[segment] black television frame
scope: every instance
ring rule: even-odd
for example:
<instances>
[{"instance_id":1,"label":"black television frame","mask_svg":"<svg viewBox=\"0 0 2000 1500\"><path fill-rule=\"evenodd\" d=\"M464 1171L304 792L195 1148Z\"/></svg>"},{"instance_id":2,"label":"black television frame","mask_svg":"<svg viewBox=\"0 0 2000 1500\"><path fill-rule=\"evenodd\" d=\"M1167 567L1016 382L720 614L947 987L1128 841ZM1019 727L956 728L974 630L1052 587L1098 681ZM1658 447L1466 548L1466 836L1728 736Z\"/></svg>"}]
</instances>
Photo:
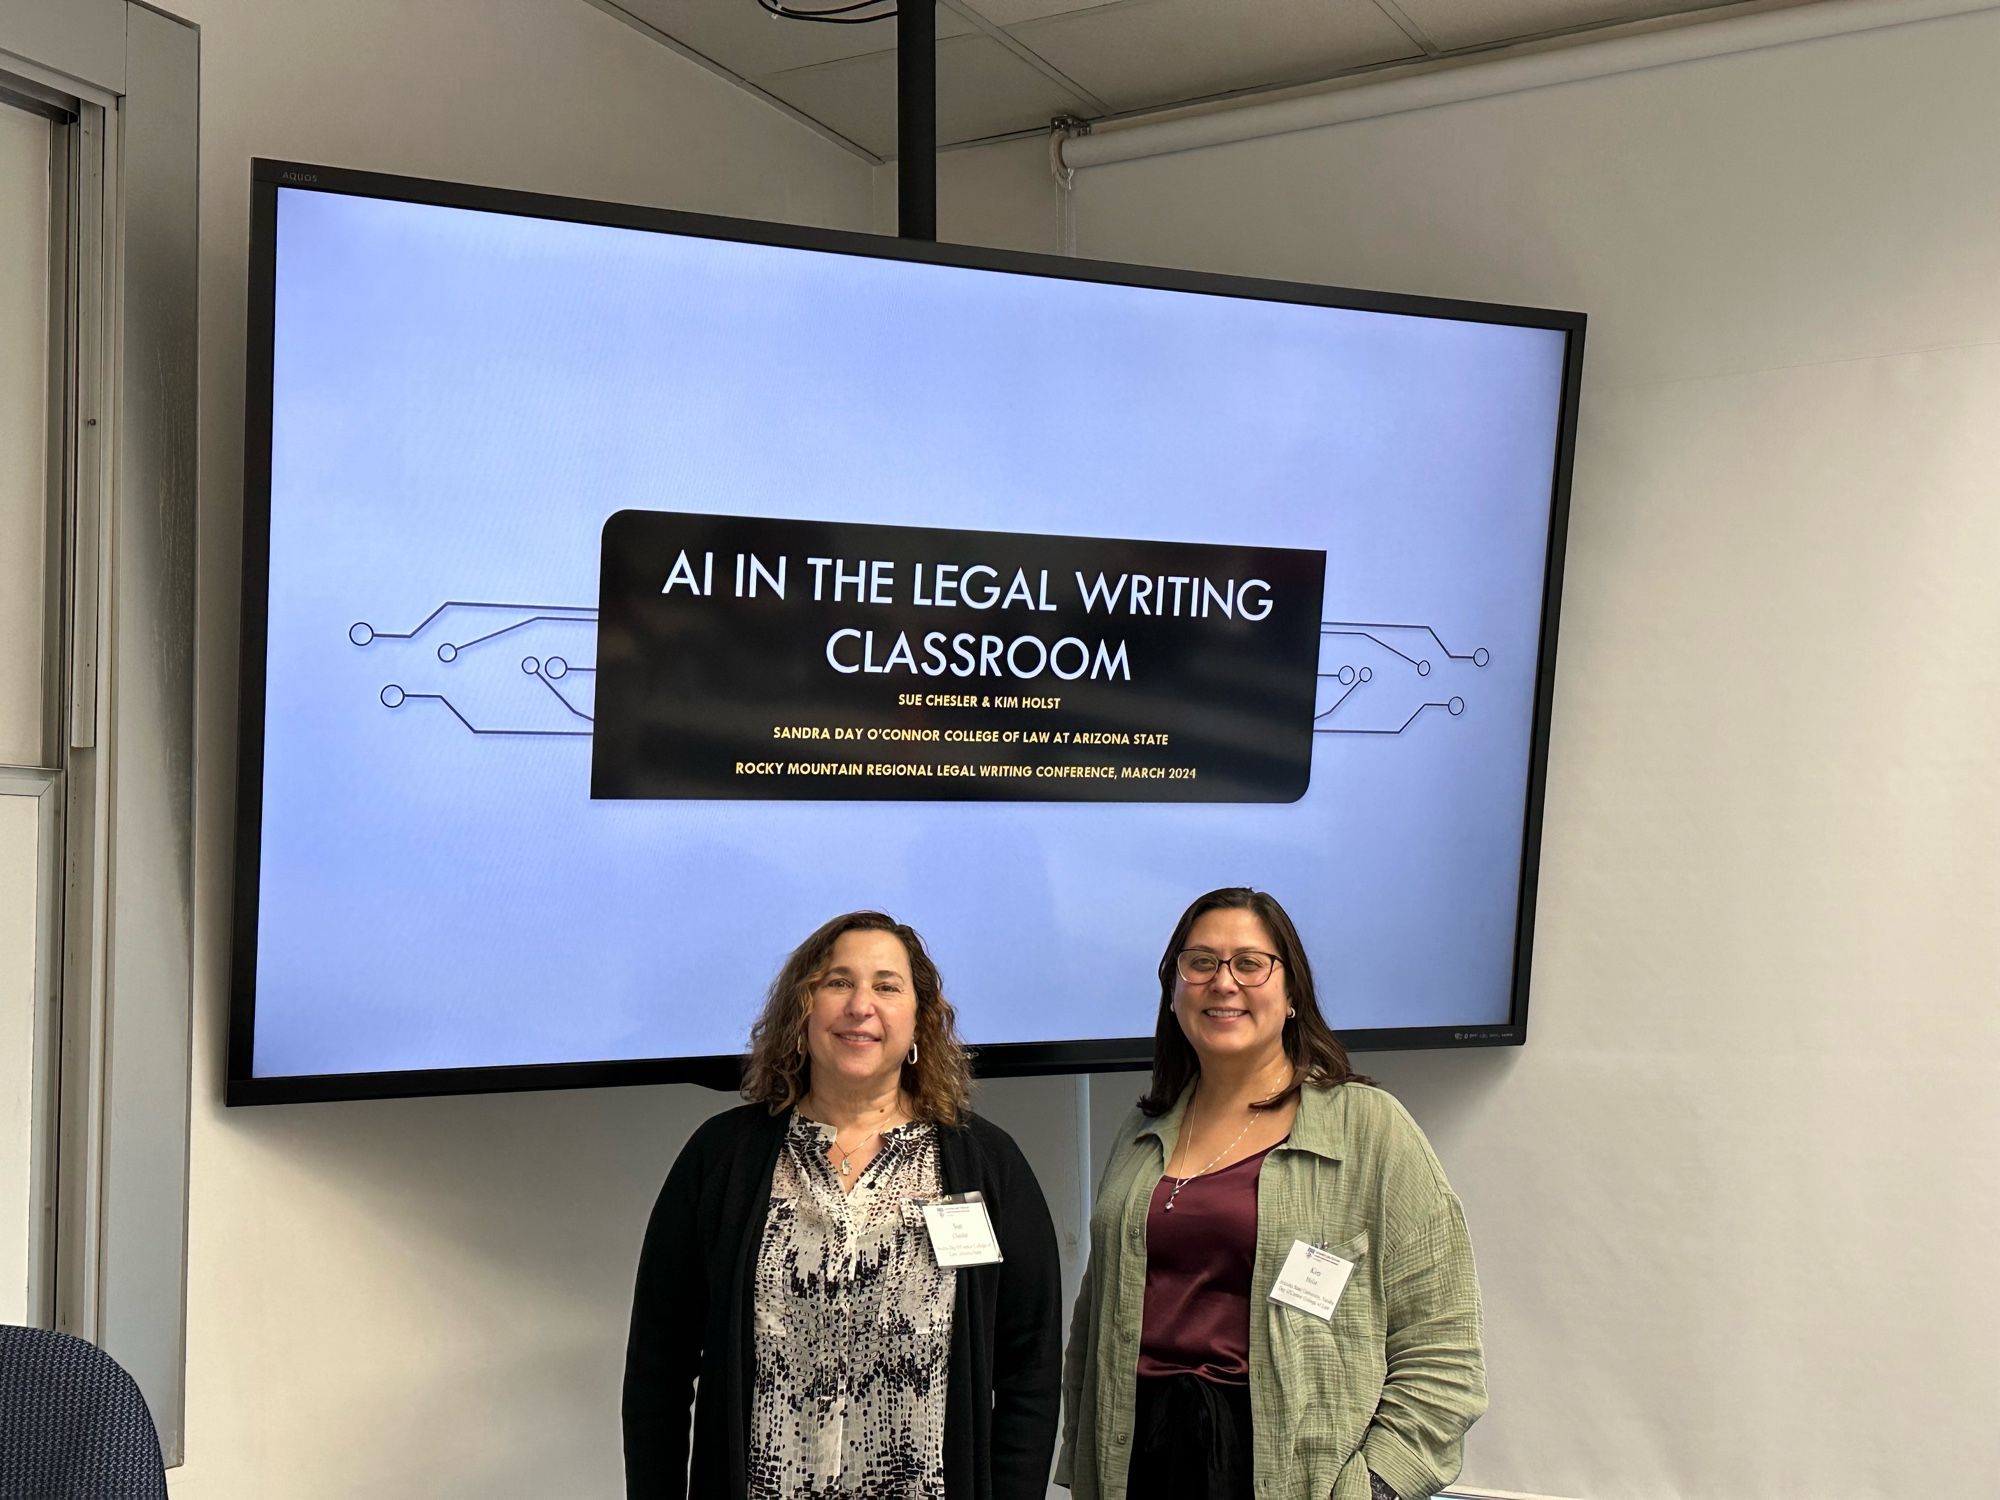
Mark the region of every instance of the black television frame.
<instances>
[{"instance_id":1,"label":"black television frame","mask_svg":"<svg viewBox=\"0 0 2000 1500\"><path fill-rule=\"evenodd\" d=\"M1374 312L1549 329L1566 335L1526 790L1510 1016L1503 1025L1359 1029L1341 1034L1353 1052L1523 1045L1526 1039L1548 742L1586 316L1577 313L1068 258L720 217L259 158L252 161L249 253L235 880L225 1102L232 1106L688 1082L724 1091L739 1086L742 1057L730 1055L260 1077L253 1075L256 965L266 692L274 321L278 191L292 188L886 260ZM1152 1037L977 1046L976 1069L984 1077L1144 1069L1150 1066Z\"/></svg>"}]
</instances>

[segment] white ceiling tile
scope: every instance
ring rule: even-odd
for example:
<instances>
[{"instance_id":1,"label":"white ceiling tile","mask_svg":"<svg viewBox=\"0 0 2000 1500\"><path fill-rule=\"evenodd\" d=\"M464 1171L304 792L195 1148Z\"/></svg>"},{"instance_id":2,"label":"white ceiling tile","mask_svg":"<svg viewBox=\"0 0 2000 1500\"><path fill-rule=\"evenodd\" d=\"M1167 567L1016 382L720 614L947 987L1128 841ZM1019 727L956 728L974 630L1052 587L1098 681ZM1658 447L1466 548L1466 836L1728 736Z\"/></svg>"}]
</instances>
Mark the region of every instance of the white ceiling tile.
<instances>
[{"instance_id":1,"label":"white ceiling tile","mask_svg":"<svg viewBox=\"0 0 2000 1500\"><path fill-rule=\"evenodd\" d=\"M1610 24L1712 8L1722 0L1395 0L1408 17L1445 50L1486 45L1572 28Z\"/></svg>"},{"instance_id":2,"label":"white ceiling tile","mask_svg":"<svg viewBox=\"0 0 2000 1500\"><path fill-rule=\"evenodd\" d=\"M1313 81L1366 65L1420 56L1420 48L1370 0L1128 0L1010 28L1010 34L1077 84L1119 110L1147 108L1248 88Z\"/></svg>"},{"instance_id":3,"label":"white ceiling tile","mask_svg":"<svg viewBox=\"0 0 2000 1500\"><path fill-rule=\"evenodd\" d=\"M746 78L877 52L894 53L898 26L893 19L862 25L837 25L771 17L755 0L614 0L618 7L725 69ZM975 25L943 5L937 8L937 28L940 39L974 31ZM838 0L796 0L800 5L834 3Z\"/></svg>"},{"instance_id":4,"label":"white ceiling tile","mask_svg":"<svg viewBox=\"0 0 2000 1500\"><path fill-rule=\"evenodd\" d=\"M987 20L1004 27L1111 4L1124 4L1126 0L959 0Z\"/></svg>"},{"instance_id":5,"label":"white ceiling tile","mask_svg":"<svg viewBox=\"0 0 2000 1500\"><path fill-rule=\"evenodd\" d=\"M977 34L939 40L937 66L938 143L946 145L1044 125L1055 113L1085 114L1087 105L993 38ZM892 156L896 153L896 71L894 54L873 54L757 78L756 85L877 155Z\"/></svg>"}]
</instances>

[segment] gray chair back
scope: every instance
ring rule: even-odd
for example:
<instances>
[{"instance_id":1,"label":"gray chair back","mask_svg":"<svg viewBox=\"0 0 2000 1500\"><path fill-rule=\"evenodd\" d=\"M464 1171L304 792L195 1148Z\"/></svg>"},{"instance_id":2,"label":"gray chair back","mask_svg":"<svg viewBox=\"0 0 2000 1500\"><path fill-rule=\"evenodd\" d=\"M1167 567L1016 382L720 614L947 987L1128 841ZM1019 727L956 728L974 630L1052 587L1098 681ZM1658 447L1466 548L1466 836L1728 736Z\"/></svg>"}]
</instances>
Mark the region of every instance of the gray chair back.
<instances>
[{"instance_id":1,"label":"gray chair back","mask_svg":"<svg viewBox=\"0 0 2000 1500\"><path fill-rule=\"evenodd\" d=\"M80 1339L43 1329L0 1324L0 1500L166 1500L167 1492L161 1450L147 1406L135 1382L108 1354Z\"/></svg>"}]
</instances>

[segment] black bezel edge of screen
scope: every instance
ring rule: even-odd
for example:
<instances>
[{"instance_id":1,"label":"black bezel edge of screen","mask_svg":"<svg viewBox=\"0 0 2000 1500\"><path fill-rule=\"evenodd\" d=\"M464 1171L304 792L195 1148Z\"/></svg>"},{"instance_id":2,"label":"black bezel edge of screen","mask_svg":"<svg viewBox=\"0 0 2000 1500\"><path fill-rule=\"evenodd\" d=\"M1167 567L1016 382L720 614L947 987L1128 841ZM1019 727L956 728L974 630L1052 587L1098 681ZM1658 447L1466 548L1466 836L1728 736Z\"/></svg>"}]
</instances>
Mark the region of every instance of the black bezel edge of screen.
<instances>
[{"instance_id":1,"label":"black bezel edge of screen","mask_svg":"<svg viewBox=\"0 0 2000 1500\"><path fill-rule=\"evenodd\" d=\"M233 1106L680 1083L733 1091L740 1082L742 1058L730 1055L257 1077L253 1071L269 566L272 397L277 191L293 188L870 258L1365 311L1550 329L1566 335L1526 794L1510 1014L1505 1024L1361 1029L1339 1033L1351 1052L1518 1046L1525 1042L1558 623L1586 319L1579 313L1085 260L647 208L255 157L250 207L236 825L226 1103ZM995 1044L975 1047L976 1068L982 1078L1148 1069L1151 1036L1081 1041ZM1150 1015L1157 1000L1146 983L1134 997L1134 1015Z\"/></svg>"}]
</instances>

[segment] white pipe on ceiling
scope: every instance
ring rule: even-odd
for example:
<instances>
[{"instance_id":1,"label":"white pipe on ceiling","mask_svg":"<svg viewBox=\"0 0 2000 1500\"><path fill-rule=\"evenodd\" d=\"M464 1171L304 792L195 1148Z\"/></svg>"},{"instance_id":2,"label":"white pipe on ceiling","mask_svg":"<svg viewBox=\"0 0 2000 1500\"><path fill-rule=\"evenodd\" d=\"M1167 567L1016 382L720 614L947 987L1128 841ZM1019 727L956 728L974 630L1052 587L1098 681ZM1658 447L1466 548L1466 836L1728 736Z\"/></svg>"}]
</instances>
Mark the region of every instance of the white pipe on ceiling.
<instances>
[{"instance_id":1,"label":"white pipe on ceiling","mask_svg":"<svg viewBox=\"0 0 2000 1500\"><path fill-rule=\"evenodd\" d=\"M1312 129L1560 84L2000 8L2000 0L1824 0L1815 4L1731 16L1664 29L1580 41L1557 49L1454 61L1434 69L1274 100L1126 125L1110 123L1060 146L1065 166L1082 169Z\"/></svg>"}]
</instances>

